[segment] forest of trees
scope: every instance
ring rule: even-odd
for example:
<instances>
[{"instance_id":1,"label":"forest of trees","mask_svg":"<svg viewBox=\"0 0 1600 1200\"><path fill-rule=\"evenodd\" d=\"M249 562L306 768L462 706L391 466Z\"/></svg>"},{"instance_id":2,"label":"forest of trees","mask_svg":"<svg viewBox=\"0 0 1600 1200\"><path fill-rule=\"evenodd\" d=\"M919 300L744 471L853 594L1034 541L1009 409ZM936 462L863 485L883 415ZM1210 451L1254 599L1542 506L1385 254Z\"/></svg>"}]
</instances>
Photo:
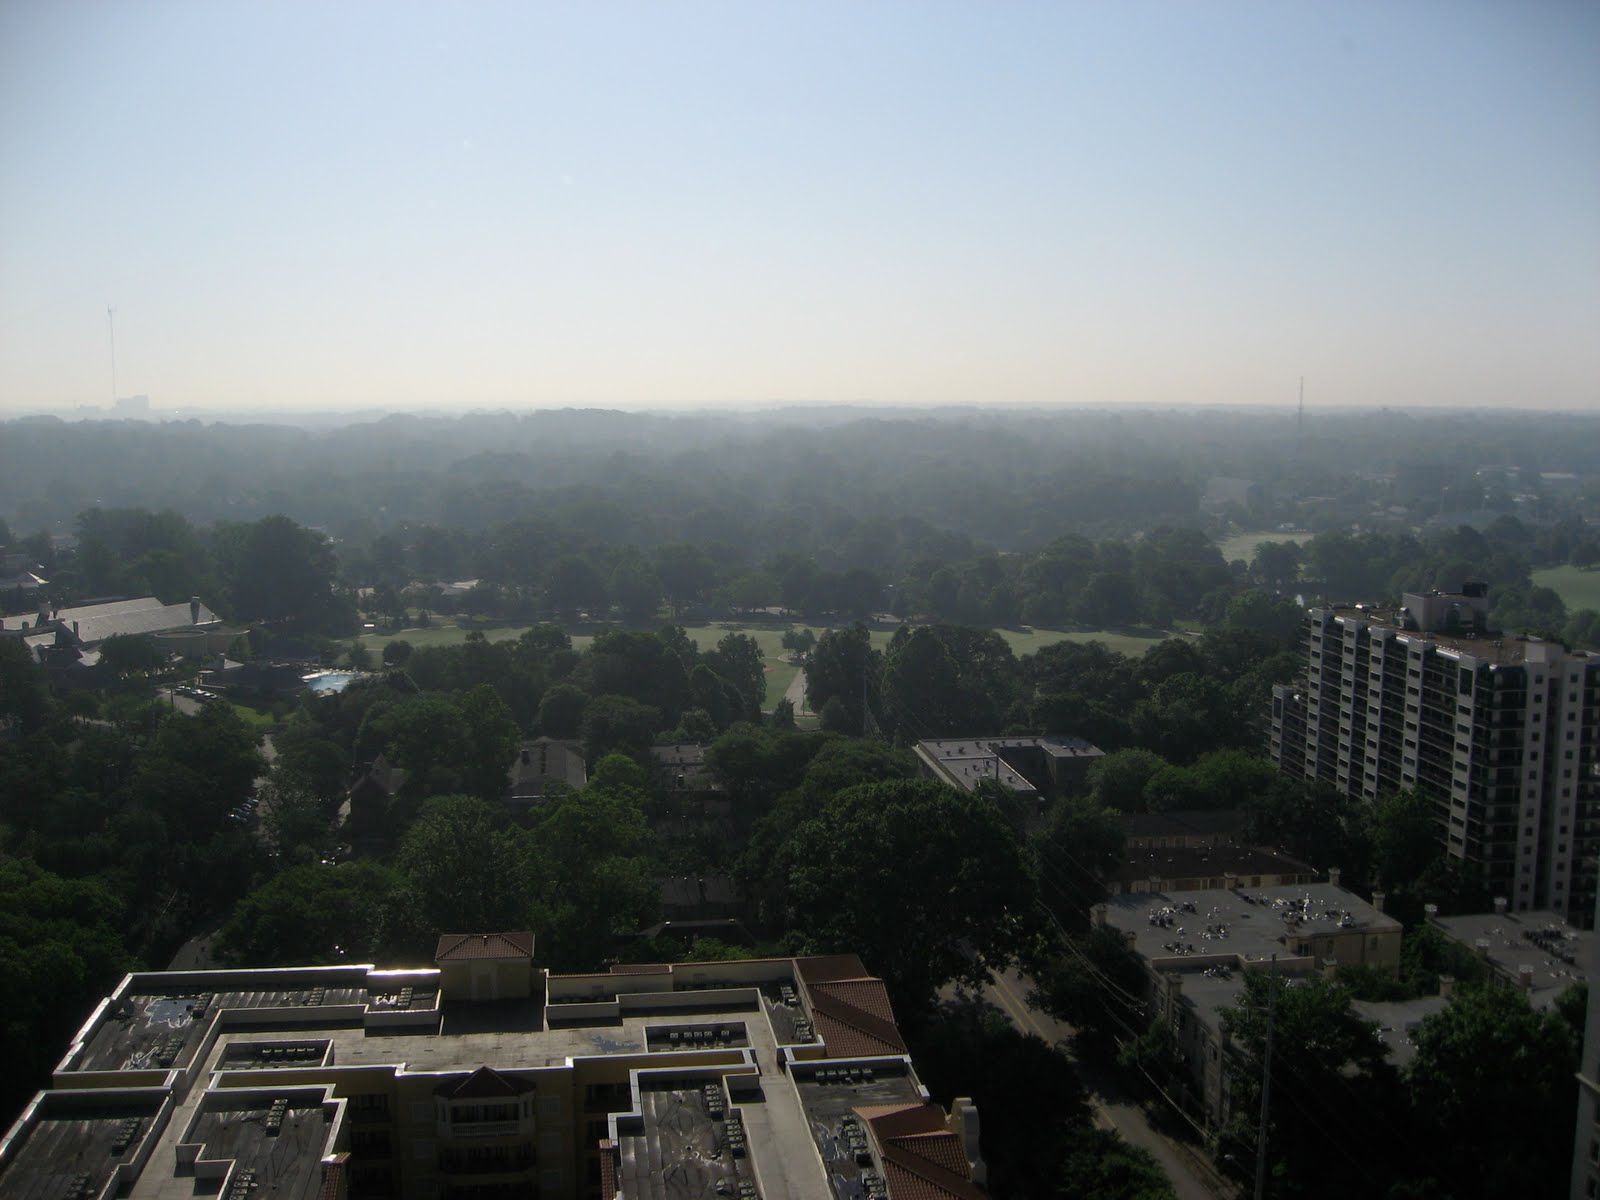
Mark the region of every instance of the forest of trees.
<instances>
[{"instance_id":1,"label":"forest of trees","mask_svg":"<svg viewBox=\"0 0 1600 1200\"><path fill-rule=\"evenodd\" d=\"M1492 1197L1512 1178L1553 1183L1569 1150L1579 995L1544 1017L1495 992L1421 914L1481 910L1489 897L1441 852L1425 800L1403 792L1369 806L1280 774L1261 756L1270 686L1294 678L1303 601L1386 600L1405 590L1488 581L1497 624L1592 645L1600 620L1532 584L1537 567L1599 563L1590 491L1543 492L1539 472L1579 468L1592 432L1532 439L1510 424L1441 424L1437 452L1466 455L1486 431L1502 438L1497 494L1462 470L1432 504L1499 508L1493 520L1438 526L1351 522L1341 507L1398 498L1365 476L1375 440L1330 419L1303 461L1286 463L1287 423L1152 413L1149 424L1103 415L721 421L566 413L442 420L396 418L343 430L11 422L0 442L0 542L41 569L53 604L117 595L195 596L252 633L235 655L342 655L363 618L390 630L450 614L472 629L450 645L396 631L354 685L258 711L218 703L188 714L153 698L165 666L139 640L109 642L96 688L56 692L14 638L0 638L0 953L7 1112L43 1080L69 1033L124 969L161 966L194 933L213 930L226 963L425 962L439 928L537 928L542 965L589 970L610 961L753 951L646 939L666 875L726 874L750 895L759 953L855 952L886 981L930 1089L978 1098L996 1195L1146 1196L1169 1195L1152 1163L1091 1124L1072 1062L977 1006L950 1003L948 987L1009 963L1028 968L1041 1006L1080 1029L1080 1054L1122 1044L1125 1062L1182 1097L1168 1044L1138 1003L1138 966L1086 916L1122 851L1119 813L1241 807L1252 843L1276 846L1364 891L1381 886L1409 933L1398 976L1350 971L1281 994L1273 1086L1290 1113L1269 1131L1273 1196ZM971 733L1081 735L1107 751L1082 790L1033 813L998 788L959 793L917 777L907 746L920 738ZM769 607L810 620L784 643L807 662L808 720L769 693L760 645L737 627L692 639L685 624ZM500 800L518 741L538 734L581 742L590 778L514 821ZM1424 995L1450 974L1464 999L1423 1030L1405 1073L1387 1066L1349 1002ZM700 741L730 814L718 823L687 822L650 768L650 744ZM378 843L351 859L339 809L353 776L379 755L405 772ZM1187 630L1132 658L1098 642L1062 641L1019 656L998 630L1023 623L1070 629ZM1212 473L1257 477L1281 491L1258 512L1200 512L1197 497ZM1216 539L1243 516L1310 529L1227 562ZM1261 1054L1259 980L1229 1018L1247 1057ZM1254 1130L1239 1126L1213 1147L1228 1171L1254 1160ZM1471 1169L1444 1149L1458 1127L1487 1159ZM916 618L882 642L868 626L883 611ZM84 490L94 466L117 487ZM1049 1103L1018 1104L1020 1080Z\"/></svg>"}]
</instances>

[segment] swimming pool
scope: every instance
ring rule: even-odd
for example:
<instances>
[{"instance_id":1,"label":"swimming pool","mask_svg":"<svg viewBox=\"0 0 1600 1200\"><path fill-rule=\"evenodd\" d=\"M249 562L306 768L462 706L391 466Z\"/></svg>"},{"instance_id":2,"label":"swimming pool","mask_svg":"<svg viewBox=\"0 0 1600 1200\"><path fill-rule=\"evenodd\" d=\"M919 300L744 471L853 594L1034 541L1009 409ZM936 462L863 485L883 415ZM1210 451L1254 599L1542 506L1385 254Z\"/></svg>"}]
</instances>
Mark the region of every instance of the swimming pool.
<instances>
[{"instance_id":1,"label":"swimming pool","mask_svg":"<svg viewBox=\"0 0 1600 1200\"><path fill-rule=\"evenodd\" d=\"M354 679L358 677L358 673L347 671L329 671L306 677L304 681L309 690L320 693L336 693L341 691Z\"/></svg>"}]
</instances>

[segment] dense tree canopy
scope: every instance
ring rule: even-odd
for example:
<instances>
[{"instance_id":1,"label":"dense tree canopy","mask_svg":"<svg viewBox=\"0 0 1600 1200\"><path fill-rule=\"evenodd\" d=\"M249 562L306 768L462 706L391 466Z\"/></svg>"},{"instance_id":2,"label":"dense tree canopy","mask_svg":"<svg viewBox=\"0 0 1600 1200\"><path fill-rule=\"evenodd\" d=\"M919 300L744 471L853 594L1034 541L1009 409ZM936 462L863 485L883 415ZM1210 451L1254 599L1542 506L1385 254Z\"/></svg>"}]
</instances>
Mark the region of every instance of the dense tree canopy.
<instances>
[{"instance_id":1,"label":"dense tree canopy","mask_svg":"<svg viewBox=\"0 0 1600 1200\"><path fill-rule=\"evenodd\" d=\"M907 780L858 785L839 793L795 829L781 855L791 925L804 932L807 948L815 952L853 951L861 954L910 1008L928 1004L938 986L952 979L980 980L988 966L1003 966L1021 951L1033 920L1033 874L1010 830L993 807L933 781Z\"/></svg>"}]
</instances>

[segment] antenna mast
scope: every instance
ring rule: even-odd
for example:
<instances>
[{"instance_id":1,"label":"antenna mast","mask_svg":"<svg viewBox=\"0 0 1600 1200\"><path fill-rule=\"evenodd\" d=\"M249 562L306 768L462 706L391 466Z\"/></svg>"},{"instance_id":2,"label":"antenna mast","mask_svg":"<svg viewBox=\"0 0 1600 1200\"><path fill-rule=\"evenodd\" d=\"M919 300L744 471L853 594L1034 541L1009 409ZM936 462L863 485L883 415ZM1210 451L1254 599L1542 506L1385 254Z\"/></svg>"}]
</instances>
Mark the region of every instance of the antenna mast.
<instances>
[{"instance_id":1,"label":"antenna mast","mask_svg":"<svg viewBox=\"0 0 1600 1200\"><path fill-rule=\"evenodd\" d=\"M1301 375L1299 386L1299 401L1297 415L1296 436L1296 457L1298 461L1303 455L1304 392L1304 377Z\"/></svg>"},{"instance_id":2,"label":"antenna mast","mask_svg":"<svg viewBox=\"0 0 1600 1200\"><path fill-rule=\"evenodd\" d=\"M117 397L114 322L115 308L108 304L107 309L110 344L111 394L111 403L114 408Z\"/></svg>"}]
</instances>

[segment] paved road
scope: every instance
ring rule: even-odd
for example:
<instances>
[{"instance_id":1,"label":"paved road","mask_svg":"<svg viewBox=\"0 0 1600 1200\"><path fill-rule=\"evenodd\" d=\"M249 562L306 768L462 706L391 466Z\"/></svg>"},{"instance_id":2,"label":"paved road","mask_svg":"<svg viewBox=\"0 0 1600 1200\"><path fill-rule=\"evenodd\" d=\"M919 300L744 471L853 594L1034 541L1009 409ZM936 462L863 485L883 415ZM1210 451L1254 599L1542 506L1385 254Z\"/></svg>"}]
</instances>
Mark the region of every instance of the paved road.
<instances>
[{"instance_id":1,"label":"paved road","mask_svg":"<svg viewBox=\"0 0 1600 1200\"><path fill-rule=\"evenodd\" d=\"M1074 1063L1095 1107L1098 1126L1116 1129L1125 1140L1150 1152L1165 1170L1179 1200L1232 1200L1238 1194L1231 1183L1219 1177L1212 1166L1194 1149L1151 1127L1143 1110L1112 1074L1075 1058ZM983 989L982 996L1001 1010L1020 1031L1036 1035L1071 1058L1071 1040L1075 1032L1070 1026L1030 1007L1025 999L1034 986L1031 980L1017 970L996 977Z\"/></svg>"},{"instance_id":2,"label":"paved road","mask_svg":"<svg viewBox=\"0 0 1600 1200\"><path fill-rule=\"evenodd\" d=\"M805 711L806 675L804 668L800 668L787 688L783 698L790 701L794 711L797 715Z\"/></svg>"}]
</instances>

